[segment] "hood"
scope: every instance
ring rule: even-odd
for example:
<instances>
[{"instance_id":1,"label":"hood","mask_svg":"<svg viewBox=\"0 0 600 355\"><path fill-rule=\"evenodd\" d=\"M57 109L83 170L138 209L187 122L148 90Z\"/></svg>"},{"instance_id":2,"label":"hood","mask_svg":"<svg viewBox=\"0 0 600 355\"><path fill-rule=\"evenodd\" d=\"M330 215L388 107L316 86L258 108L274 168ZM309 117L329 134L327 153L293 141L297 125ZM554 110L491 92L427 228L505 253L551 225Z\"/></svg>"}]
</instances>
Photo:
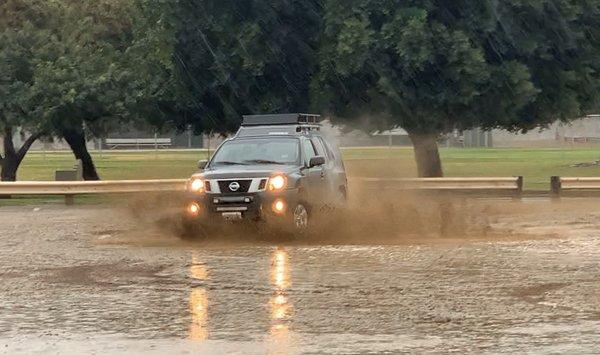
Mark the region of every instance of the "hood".
<instances>
[{"instance_id":1,"label":"hood","mask_svg":"<svg viewBox=\"0 0 600 355\"><path fill-rule=\"evenodd\" d=\"M290 174L299 171L300 167L292 165L234 165L232 166L221 166L207 169L193 175L200 175L207 179L251 178L264 177L268 177L276 173L281 173Z\"/></svg>"}]
</instances>

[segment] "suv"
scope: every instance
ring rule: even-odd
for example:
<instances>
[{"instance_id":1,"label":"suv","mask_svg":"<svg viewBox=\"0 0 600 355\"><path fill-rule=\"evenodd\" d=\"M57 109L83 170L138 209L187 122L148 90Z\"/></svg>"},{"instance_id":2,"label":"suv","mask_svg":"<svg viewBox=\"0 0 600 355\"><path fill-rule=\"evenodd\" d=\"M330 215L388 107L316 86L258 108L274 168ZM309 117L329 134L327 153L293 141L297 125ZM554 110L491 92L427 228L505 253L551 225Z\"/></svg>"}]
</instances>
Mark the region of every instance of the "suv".
<instances>
[{"instance_id":1,"label":"suv","mask_svg":"<svg viewBox=\"0 0 600 355\"><path fill-rule=\"evenodd\" d=\"M312 219L320 211L345 205L347 195L347 179L340 151L321 134L318 114L243 115L243 123L234 137L223 142L208 161L199 161L200 172L191 176L187 186L189 200L186 206L186 230L202 225L218 225L221 220L242 220L265 221L269 225L283 226L298 232L304 232L311 224Z\"/></svg>"}]
</instances>

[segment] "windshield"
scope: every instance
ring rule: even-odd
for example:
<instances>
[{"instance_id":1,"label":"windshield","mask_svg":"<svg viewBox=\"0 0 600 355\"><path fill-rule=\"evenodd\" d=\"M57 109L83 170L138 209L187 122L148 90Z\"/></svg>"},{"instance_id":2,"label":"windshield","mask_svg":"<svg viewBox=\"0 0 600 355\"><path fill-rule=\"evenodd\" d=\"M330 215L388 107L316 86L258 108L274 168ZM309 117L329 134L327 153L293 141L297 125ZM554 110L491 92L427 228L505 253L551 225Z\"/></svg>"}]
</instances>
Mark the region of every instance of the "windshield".
<instances>
[{"instance_id":1,"label":"windshield","mask_svg":"<svg viewBox=\"0 0 600 355\"><path fill-rule=\"evenodd\" d=\"M211 161L210 166L225 165L273 164L286 165L298 164L299 160L299 141L294 138L254 138L252 139L238 139L225 142L215 154Z\"/></svg>"}]
</instances>

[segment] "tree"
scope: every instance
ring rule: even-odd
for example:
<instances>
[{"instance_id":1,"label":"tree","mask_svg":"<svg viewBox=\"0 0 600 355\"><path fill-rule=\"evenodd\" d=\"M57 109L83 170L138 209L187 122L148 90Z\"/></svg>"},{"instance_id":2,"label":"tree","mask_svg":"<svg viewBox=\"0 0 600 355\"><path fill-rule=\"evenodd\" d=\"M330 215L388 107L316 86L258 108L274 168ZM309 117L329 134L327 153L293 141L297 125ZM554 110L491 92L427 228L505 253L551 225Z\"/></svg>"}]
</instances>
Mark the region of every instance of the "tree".
<instances>
[{"instance_id":1,"label":"tree","mask_svg":"<svg viewBox=\"0 0 600 355\"><path fill-rule=\"evenodd\" d=\"M121 35L109 21L109 2L86 2L90 7L77 1L47 2L36 0L11 0L0 7L2 31L0 42L0 69L5 75L0 85L2 94L0 121L4 134L4 156L2 160L2 180L16 180L17 169L32 143L41 136L58 136L65 139L78 159L82 159L85 179L98 179L86 146L82 122L87 121L91 126L104 117L114 117L120 103L119 96L112 88L118 80L113 65L116 52L101 39ZM23 132L32 132L20 149L15 149L12 137L18 127ZM92 4L97 7L90 10Z\"/></svg>"},{"instance_id":2,"label":"tree","mask_svg":"<svg viewBox=\"0 0 600 355\"><path fill-rule=\"evenodd\" d=\"M63 139L68 143L76 158L83 161L83 177L87 180L99 180L92 158L87 149L86 137L102 137L109 131L118 129L127 123L148 121L157 126L164 125L166 115L160 110L160 100L164 101L170 91L170 56L173 48L160 42L170 34L157 22L161 14L147 10L153 5L144 0L117 1L113 0L87 1L69 0L54 2L39 0L11 0L0 5L0 60L0 70L6 74L0 84L0 127L4 135L3 178L15 181L17 168L31 145L40 136ZM32 132L21 149L14 149L12 136L18 126L23 133ZM147 18L137 15L153 15Z\"/></svg>"},{"instance_id":3,"label":"tree","mask_svg":"<svg viewBox=\"0 0 600 355\"><path fill-rule=\"evenodd\" d=\"M144 128L152 127L159 131L163 129L171 129L178 124L178 117L186 113L183 107L185 93L181 84L175 74L173 59L174 46L176 41L176 29L179 25L175 13L178 7L178 1L164 2L157 3L153 0L134 0L134 10L137 15L132 24L132 44L128 47L122 62L122 67L128 68L130 75L129 81L131 93L126 101L125 117L131 122ZM177 128L185 129L184 124Z\"/></svg>"},{"instance_id":4,"label":"tree","mask_svg":"<svg viewBox=\"0 0 600 355\"><path fill-rule=\"evenodd\" d=\"M126 113L126 102L134 91L130 84L131 75L130 70L131 64L124 62L125 52L132 42L132 2L107 0L88 2L68 0L49 4L49 10L53 15L48 27L55 39L56 56L40 63L34 88L37 100L45 110L37 113L51 124L53 135L63 139L67 142L76 158L82 161L84 180L99 180L95 167L86 145L86 136L101 136L109 129L121 124Z\"/></svg>"},{"instance_id":5,"label":"tree","mask_svg":"<svg viewBox=\"0 0 600 355\"><path fill-rule=\"evenodd\" d=\"M17 170L27 152L35 140L44 134L47 129L34 113L35 105L31 88L35 80L35 69L39 58L49 55L52 50L47 41L48 33L38 31L36 26L48 20L41 8L40 2L34 1L23 2L11 0L0 4L0 72L2 76L0 80L0 136L3 141L3 154L0 153L1 181L15 181L17 177ZM13 137L18 131L25 139L21 147L15 147ZM29 136L25 138L28 132Z\"/></svg>"},{"instance_id":6,"label":"tree","mask_svg":"<svg viewBox=\"0 0 600 355\"><path fill-rule=\"evenodd\" d=\"M552 0L466 1L416 0L399 3L391 0L327 0L325 8L325 26L321 40L320 69L313 83L314 106L339 116L351 118L366 117L377 126L401 126L407 130L414 146L419 176L443 176L436 140L440 134L456 129L464 129L476 126L487 128L501 127L513 130L527 130L559 119L566 120L576 118L599 107L599 64L600 51L598 29L600 24L599 3L593 0L587 1Z\"/></svg>"},{"instance_id":7,"label":"tree","mask_svg":"<svg viewBox=\"0 0 600 355\"><path fill-rule=\"evenodd\" d=\"M151 54L156 51L143 42L153 28L139 26L145 19L135 20L141 12L138 2L106 0L89 2L75 0L47 3L47 10L52 16L46 26L46 31L51 33L54 55L38 63L32 91L38 109L36 113L50 128L48 134L66 140L76 158L82 161L84 180L99 180L93 160L87 148L86 138L103 136L135 120L142 120L143 115L150 116L156 105L150 101L156 98L151 95L163 76L156 75L147 66L155 59Z\"/></svg>"},{"instance_id":8,"label":"tree","mask_svg":"<svg viewBox=\"0 0 600 355\"><path fill-rule=\"evenodd\" d=\"M53 119L56 134L65 139L78 159L82 159L84 180L98 179L93 162L85 144L85 136L102 137L109 132L132 126L153 127L158 130L172 127L174 120L181 112L179 101L182 91L179 82L175 79L172 60L176 24L172 22L175 2L159 2L148 0L130 0L124 1L106 0L91 2L71 1L62 2L69 5L62 8L61 17L62 26L56 26L64 44L63 48L67 62L54 62L47 72L55 78L46 80L63 83L60 92L67 93L65 97L58 93L49 97L56 101ZM68 93L78 93L73 100Z\"/></svg>"},{"instance_id":9,"label":"tree","mask_svg":"<svg viewBox=\"0 0 600 355\"><path fill-rule=\"evenodd\" d=\"M174 14L177 31L174 55L175 76L183 87L178 102L178 110L181 114L175 116L174 124L180 128L192 123L196 132L205 131L226 132L236 129L243 114L270 112L306 111L309 107L309 93L311 78L316 68L316 55L318 34L321 28L321 11L320 2L316 0L304 1L283 0L271 1L203 1L179 0Z\"/></svg>"}]
</instances>

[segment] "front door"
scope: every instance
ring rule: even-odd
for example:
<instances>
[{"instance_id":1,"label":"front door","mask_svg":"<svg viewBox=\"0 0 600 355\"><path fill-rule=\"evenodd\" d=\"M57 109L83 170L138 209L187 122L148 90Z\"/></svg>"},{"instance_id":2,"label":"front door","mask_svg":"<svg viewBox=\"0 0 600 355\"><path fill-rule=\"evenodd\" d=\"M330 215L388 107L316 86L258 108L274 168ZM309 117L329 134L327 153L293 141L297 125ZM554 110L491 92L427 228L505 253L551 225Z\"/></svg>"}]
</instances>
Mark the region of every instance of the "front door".
<instances>
[{"instance_id":1,"label":"front door","mask_svg":"<svg viewBox=\"0 0 600 355\"><path fill-rule=\"evenodd\" d=\"M323 200L326 204L333 205L335 202L337 188L335 185L336 181L335 177L333 173L335 163L333 159L331 159L321 138L317 136L311 139L316 150L316 154L323 157L325 160L325 164L321 168L321 173L322 177L321 188L322 188L321 195Z\"/></svg>"},{"instance_id":2,"label":"front door","mask_svg":"<svg viewBox=\"0 0 600 355\"><path fill-rule=\"evenodd\" d=\"M306 188L309 201L307 202L315 206L324 203L323 193L326 191L324 185L325 179L325 172L323 166L319 166L308 168L309 164L311 158L317 156L315 148L312 142L308 139L303 139L303 149L305 165L307 167L304 172L307 180Z\"/></svg>"}]
</instances>

